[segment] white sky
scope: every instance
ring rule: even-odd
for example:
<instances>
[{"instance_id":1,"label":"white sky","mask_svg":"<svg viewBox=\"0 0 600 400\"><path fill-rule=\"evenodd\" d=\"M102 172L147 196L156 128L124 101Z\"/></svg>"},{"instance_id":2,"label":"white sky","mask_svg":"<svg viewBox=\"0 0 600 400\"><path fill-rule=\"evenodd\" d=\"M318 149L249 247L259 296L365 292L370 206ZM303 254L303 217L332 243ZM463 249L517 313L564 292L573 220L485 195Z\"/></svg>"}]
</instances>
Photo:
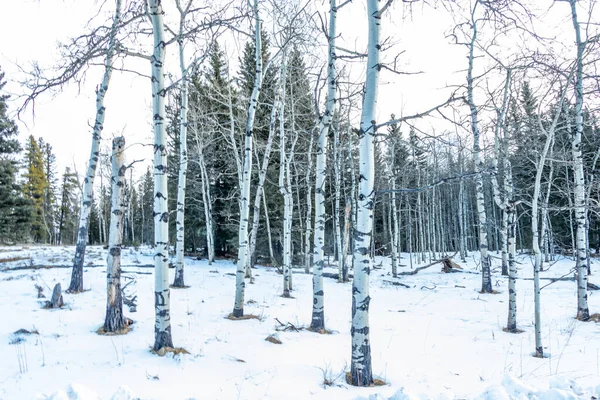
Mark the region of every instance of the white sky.
<instances>
[{"instance_id":1,"label":"white sky","mask_svg":"<svg viewBox=\"0 0 600 400\"><path fill-rule=\"evenodd\" d=\"M453 24L452 18L443 7L435 8L420 4L413 5L412 15L404 5L396 4L384 19L382 38L393 35L396 45L384 55L384 60L392 60L396 54L405 51L399 58L399 66L408 71L424 71L421 75L399 76L386 72L382 73L378 108L379 120L383 122L393 111L396 115L416 113L446 100L449 94L448 85L464 83L466 72L466 47L451 44L445 34ZM27 69L33 59L43 66L52 65L56 57L56 42L85 31L85 24L97 8L95 0L0 0L0 37L4 38L0 50L0 65L6 73L8 91L19 95L23 91L16 82L22 79L18 66ZM30 107L19 122L21 142L30 134L42 137L52 145L57 156L59 174L68 166L75 166L82 175L89 155L91 128L95 115L95 87L101 80L103 68L92 67L80 92L72 84L54 96L44 95L36 102L34 119ZM114 136L123 132L128 143L127 159L151 158L151 147L139 145L152 143L150 82L145 78L115 71L105 101L107 109L103 136L105 144ZM366 42L366 7L363 1L356 0L338 13L338 30L342 47L361 51ZM570 24L568 4L563 2L553 6L551 12L544 15L545 21L556 21L543 29L559 33L564 28L564 38L569 46L573 36ZM237 74L238 43L226 44L228 53L233 54L231 74ZM355 62L351 68L353 76L360 78L364 73L363 65ZM137 61L135 67L142 73L149 73L150 67L146 61ZM175 68L171 71L178 76L176 59L169 53L167 63ZM535 4L544 9L552 6L553 1L539 1ZM324 10L325 6L318 2L317 7Z\"/></svg>"}]
</instances>

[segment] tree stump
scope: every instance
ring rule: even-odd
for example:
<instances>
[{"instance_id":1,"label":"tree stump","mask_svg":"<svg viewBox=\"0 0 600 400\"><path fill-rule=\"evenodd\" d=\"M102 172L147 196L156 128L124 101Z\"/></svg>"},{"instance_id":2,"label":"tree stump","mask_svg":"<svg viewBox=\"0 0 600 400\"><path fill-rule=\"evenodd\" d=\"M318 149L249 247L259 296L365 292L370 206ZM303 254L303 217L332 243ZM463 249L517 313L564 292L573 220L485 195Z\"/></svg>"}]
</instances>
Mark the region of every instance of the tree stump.
<instances>
[{"instance_id":1,"label":"tree stump","mask_svg":"<svg viewBox=\"0 0 600 400\"><path fill-rule=\"evenodd\" d=\"M61 308L64 304L61 287L60 283L57 283L54 287L52 295L51 300L47 302L46 307L47 308Z\"/></svg>"}]
</instances>

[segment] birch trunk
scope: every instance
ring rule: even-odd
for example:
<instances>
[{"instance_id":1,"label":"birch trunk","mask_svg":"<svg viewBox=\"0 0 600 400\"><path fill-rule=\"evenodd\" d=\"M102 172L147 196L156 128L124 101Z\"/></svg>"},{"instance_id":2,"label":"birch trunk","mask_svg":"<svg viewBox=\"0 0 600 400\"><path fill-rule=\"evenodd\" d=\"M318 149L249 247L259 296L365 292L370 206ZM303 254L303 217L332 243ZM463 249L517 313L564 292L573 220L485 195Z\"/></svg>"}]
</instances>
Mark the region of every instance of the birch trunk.
<instances>
[{"instance_id":1,"label":"birch trunk","mask_svg":"<svg viewBox=\"0 0 600 400\"><path fill-rule=\"evenodd\" d=\"M93 197L93 187L99 156L101 135L105 118L105 112L104 99L108 88L112 73L112 68L115 50L117 27L121 17L121 0L116 0L116 8L111 29L110 37L105 60L105 69L103 79L96 91L96 114L92 134L91 152L84 182L77 237L77 241L70 284L67 293L79 293L83 291L83 267L88 237L89 222Z\"/></svg>"},{"instance_id":2,"label":"birch trunk","mask_svg":"<svg viewBox=\"0 0 600 400\"><path fill-rule=\"evenodd\" d=\"M462 177L459 182L459 232L460 230L459 247L460 257L462 262L466 262L467 252L466 236L467 236L466 230L465 217L465 206L464 183ZM463 170L462 149L459 154L460 173L463 174Z\"/></svg>"},{"instance_id":3,"label":"birch trunk","mask_svg":"<svg viewBox=\"0 0 600 400\"><path fill-rule=\"evenodd\" d=\"M259 173L258 185L256 190L253 209L253 223L250 238L250 245L247 260L246 278L251 278L251 260L254 255L256 247L257 236L260 220L260 212L261 200L264 195L264 184L266 177L272 147L273 139L275 135L275 124L279 107L277 97L274 102L270 117L269 132L261 166ZM281 92L281 87L282 71L280 71L280 86L278 89L279 95Z\"/></svg>"},{"instance_id":4,"label":"birch trunk","mask_svg":"<svg viewBox=\"0 0 600 400\"><path fill-rule=\"evenodd\" d=\"M203 153L201 153L199 161L202 181L202 194L204 207L206 226L207 254L209 266L213 263L215 254L214 243L214 233L212 211L212 199L210 191L210 182L204 160Z\"/></svg>"},{"instance_id":5,"label":"birch trunk","mask_svg":"<svg viewBox=\"0 0 600 400\"><path fill-rule=\"evenodd\" d=\"M290 298L291 284L291 225L293 205L293 201L291 189L290 169L294 150L292 145L289 158L286 153L285 107L286 97L286 56L284 52L281 68L281 99L279 115L280 155L279 189L284 199L283 234L283 297ZM292 131L294 125L292 120Z\"/></svg>"},{"instance_id":6,"label":"birch trunk","mask_svg":"<svg viewBox=\"0 0 600 400\"><path fill-rule=\"evenodd\" d=\"M495 154L492 160L493 169L492 170L493 175L491 180L492 184L493 195L494 201L502 213L502 218L500 234L501 238L502 260L502 275L508 275L507 232L508 214L507 216L508 198L506 188L507 170L504 171L504 183L501 191L498 182L498 164L497 159L500 154L500 132L504 133L503 137L502 156L505 167L508 155L506 151L507 147L506 143L508 139L506 136L505 121L505 117L508 104L508 94L510 87L512 74L512 70L508 69L503 94L503 100L501 108L497 112L497 121L495 129Z\"/></svg>"},{"instance_id":7,"label":"birch trunk","mask_svg":"<svg viewBox=\"0 0 600 400\"><path fill-rule=\"evenodd\" d=\"M307 160L306 185L307 185L306 204L306 216L305 223L306 229L304 234L305 238L304 257L305 273L307 274L311 272L311 249L313 229L312 220L312 184L311 186L312 178L312 154L314 139L314 132L311 132L309 142Z\"/></svg>"},{"instance_id":8,"label":"birch trunk","mask_svg":"<svg viewBox=\"0 0 600 400\"><path fill-rule=\"evenodd\" d=\"M184 278L184 245L185 229L184 225L185 219L185 204L186 178L188 161L187 150L187 130L188 122L187 118L188 106L188 74L184 59L183 32L183 27L184 17L182 13L178 42L180 67L182 77L181 86L180 132L179 142L180 150L180 157L178 177L177 205L176 222L176 239L175 278L172 286L178 288L186 288Z\"/></svg>"},{"instance_id":9,"label":"birch trunk","mask_svg":"<svg viewBox=\"0 0 600 400\"><path fill-rule=\"evenodd\" d=\"M587 266L586 233L585 186L583 164L583 158L581 148L581 141L583 130L583 55L585 48L586 42L582 42L576 7L576 0L569 0L573 24L576 38L577 50L575 84L575 130L571 130L571 147L573 163L574 185L574 193L576 232L577 270L577 297L578 301L577 310L577 319L584 321L588 320L590 316L587 298Z\"/></svg>"},{"instance_id":10,"label":"birch trunk","mask_svg":"<svg viewBox=\"0 0 600 400\"><path fill-rule=\"evenodd\" d=\"M112 187L111 212L109 238L109 251L107 261L107 303L105 320L103 328L104 333L113 332L121 332L126 328L125 319L123 315L123 305L121 289L121 251L123 236L124 198L125 173L126 169L123 163L123 154L125 146L125 139L122 137L116 137L112 143Z\"/></svg>"},{"instance_id":11,"label":"birch trunk","mask_svg":"<svg viewBox=\"0 0 600 400\"><path fill-rule=\"evenodd\" d=\"M541 253L539 243L539 227L538 222L539 218L538 205L540 193L541 180L547 154L553 139L553 132L547 135L545 146L538 162L532 202L531 229L532 229L532 246L535 260L534 269L534 311L535 333L535 356L543 358L543 351L541 335L541 310L540 287L539 275L541 263Z\"/></svg>"},{"instance_id":12,"label":"birch trunk","mask_svg":"<svg viewBox=\"0 0 600 400\"><path fill-rule=\"evenodd\" d=\"M505 180L507 197L509 200L506 211L508 225L507 228L507 237L509 278L508 282L509 302L507 324L506 330L509 332L518 333L517 322L517 304L516 281L517 270L516 267L516 220L515 203L513 198L512 177L511 167L505 164L505 172L509 177Z\"/></svg>"},{"instance_id":13,"label":"birch trunk","mask_svg":"<svg viewBox=\"0 0 600 400\"><path fill-rule=\"evenodd\" d=\"M165 121L165 99L164 70L165 50L163 14L163 9L160 0L148 0L149 11L153 29L154 49L151 60L152 70L152 94L154 137L154 235L155 253L154 257L155 273L155 341L153 347L154 351L173 346L171 331L170 308L169 269L168 271L169 250L168 219L169 221L168 202L167 173L167 139Z\"/></svg>"},{"instance_id":14,"label":"birch trunk","mask_svg":"<svg viewBox=\"0 0 600 400\"><path fill-rule=\"evenodd\" d=\"M245 132L244 163L242 174L242 183L240 195L240 210L239 239L238 255L236 277L236 290L235 301L232 316L237 318L243 316L243 312L245 289L245 285L244 278L246 270L246 262L248 250L248 232L249 206L250 190L252 167L253 130L256 111L258 104L262 81L263 68L262 67L262 55L261 50L262 46L260 33L261 23L258 11L258 0L254 0L253 5L253 10L255 22L255 46L256 72L253 90L251 96L248 109L248 115Z\"/></svg>"},{"instance_id":15,"label":"birch trunk","mask_svg":"<svg viewBox=\"0 0 600 400\"><path fill-rule=\"evenodd\" d=\"M340 206L342 185L341 178L341 164L342 154L340 154L341 150L339 147L340 134L339 133L339 125L334 130L334 141L333 145L334 167L335 185L334 189L335 193L334 206L334 224L335 240L338 257L338 282L345 282L344 269L346 268L345 263L345 256L343 252L342 234L341 227L341 210Z\"/></svg>"},{"instance_id":16,"label":"birch trunk","mask_svg":"<svg viewBox=\"0 0 600 400\"><path fill-rule=\"evenodd\" d=\"M363 101L363 105L359 135L360 143L360 163L359 172L361 177L359 185L359 201L354 253L355 258L352 296L352 319L351 334L352 340L351 375L351 384L358 386L369 386L373 384L369 327L369 279L373 261L369 254L369 246L371 242L373 231L374 184L374 136L376 132L376 127L375 123L379 72L379 58L380 44L379 39L381 15L380 14L378 0L367 0L368 26L368 47L367 68Z\"/></svg>"},{"instance_id":17,"label":"birch trunk","mask_svg":"<svg viewBox=\"0 0 600 400\"><path fill-rule=\"evenodd\" d=\"M335 45L337 36L336 29L336 23L337 11L336 0L330 0L330 16L328 38L328 72L327 76L328 88L325 112L320 118L318 130L319 134L317 149L315 177L315 214L313 258L313 305L310 329L319 332L325 330L323 276L325 219L326 218L324 188L326 179L326 164L327 146L330 126L334 111L336 99L336 88Z\"/></svg>"},{"instance_id":18,"label":"birch trunk","mask_svg":"<svg viewBox=\"0 0 600 400\"><path fill-rule=\"evenodd\" d=\"M549 198L550 198L552 183L554 168L554 164L550 163L550 169L548 179L547 189L544 197L542 202L541 219L541 231L542 235L541 242L541 248L544 254L544 258L541 263L540 270L544 271L543 270L543 266L544 262L549 262L549 243L548 210ZM552 149L550 149L550 158L552 158Z\"/></svg>"},{"instance_id":19,"label":"birch trunk","mask_svg":"<svg viewBox=\"0 0 600 400\"><path fill-rule=\"evenodd\" d=\"M483 163L479 141L480 141L480 133L478 125L478 112L477 107L474 102L474 80L473 75L475 43L477 36L477 25L474 16L478 2L472 10L472 25L473 33L469 45L469 49L467 79L467 100L470 110L471 124L471 128L474 140L473 145L473 158L476 174L476 202L479 227L479 246L481 258L482 278L481 293L493 293L492 285L490 259L488 255L487 222L487 217L485 207L485 197L483 183Z\"/></svg>"}]
</instances>

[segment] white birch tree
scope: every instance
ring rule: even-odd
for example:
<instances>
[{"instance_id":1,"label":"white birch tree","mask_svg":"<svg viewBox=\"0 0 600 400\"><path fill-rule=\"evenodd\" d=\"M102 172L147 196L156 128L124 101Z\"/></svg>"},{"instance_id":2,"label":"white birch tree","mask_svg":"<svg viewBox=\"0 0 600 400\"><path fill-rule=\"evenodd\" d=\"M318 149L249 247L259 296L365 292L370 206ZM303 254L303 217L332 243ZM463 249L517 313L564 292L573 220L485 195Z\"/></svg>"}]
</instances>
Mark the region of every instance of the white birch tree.
<instances>
[{"instance_id":1,"label":"white birch tree","mask_svg":"<svg viewBox=\"0 0 600 400\"><path fill-rule=\"evenodd\" d=\"M245 131L244 162L242 174L242 182L240 196L240 220L238 233L239 237L238 257L236 275L236 290L234 306L231 316L237 318L244 316L243 312L245 289L245 284L244 279L247 265L246 261L248 254L248 223L250 207L249 203L252 166L253 130L256 111L258 104L262 84L263 70L261 49L262 47L260 31L261 31L261 22L258 10L258 0L254 0L252 8L255 25L254 39L255 41L255 57L256 67L254 84L248 108L248 114Z\"/></svg>"},{"instance_id":2,"label":"white birch tree","mask_svg":"<svg viewBox=\"0 0 600 400\"><path fill-rule=\"evenodd\" d=\"M324 305L323 269L324 263L324 241L326 212L324 191L327 172L326 165L327 148L329 131L335 108L336 98L336 40L337 36L336 21L338 8L335 0L330 0L330 9L329 28L327 34L328 45L327 92L325 111L320 117L318 129L318 141L316 151L315 188L315 216L313 236L314 240L313 251L313 303L310 330L317 332L323 332L325 328Z\"/></svg>"},{"instance_id":3,"label":"white birch tree","mask_svg":"<svg viewBox=\"0 0 600 400\"><path fill-rule=\"evenodd\" d=\"M585 183L583 165L583 157L581 149L581 144L583 129L583 55L586 45L586 41L582 41L577 12L576 0L569 0L577 48L575 82L575 129L570 128L574 187L574 209L576 229L577 285L577 319L587 321L590 317L587 299L587 259L588 255L586 243L586 210Z\"/></svg>"},{"instance_id":4,"label":"white birch tree","mask_svg":"<svg viewBox=\"0 0 600 400\"><path fill-rule=\"evenodd\" d=\"M106 108L104 104L104 99L108 89L113 70L113 63L115 52L117 28L120 22L121 16L121 8L122 0L116 0L116 7L110 34L110 37L104 65L105 69L102 81L96 91L96 114L92 134L92 139L90 156L86 173L84 180L82 200L80 211L78 234L73 266L70 284L67 290L68 293L79 293L83 291L83 267L88 237L88 232L89 222L93 197L93 187L100 151L100 143L105 117Z\"/></svg>"},{"instance_id":5,"label":"white birch tree","mask_svg":"<svg viewBox=\"0 0 600 400\"><path fill-rule=\"evenodd\" d=\"M373 382L369 326L369 279L373 261L369 249L371 245L373 230L373 211L375 198L374 187L374 138L377 128L375 124L379 73L380 69L380 23L382 14L392 1L387 1L380 11L378 0L367 0L368 32L368 51L366 75L359 136L360 143L359 148L359 191L354 253L354 276L352 294L351 359L351 379L350 383L356 386L370 386Z\"/></svg>"},{"instance_id":6,"label":"white birch tree","mask_svg":"<svg viewBox=\"0 0 600 400\"><path fill-rule=\"evenodd\" d=\"M107 261L107 300L106 313L103 331L105 333L111 332L116 333L123 332L126 327L126 321L123 315L123 302L121 288L121 250L123 235L123 220L125 208L124 201L124 196L125 176L126 168L123 164L123 159L125 144L125 139L122 137L118 137L112 140L112 184L111 209L109 239L109 249Z\"/></svg>"},{"instance_id":7,"label":"white birch tree","mask_svg":"<svg viewBox=\"0 0 600 400\"><path fill-rule=\"evenodd\" d=\"M165 44L164 35L163 8L160 0L148 0L148 6L152 27L154 43L151 59L152 73L152 98L154 141L154 214L154 231L155 299L155 338L153 350L158 351L164 348L172 348L173 344L171 331L169 273L168 267L169 257L169 246L168 223L169 219L168 204L167 165L167 139L165 121L165 100L166 92L164 80Z\"/></svg>"}]
</instances>

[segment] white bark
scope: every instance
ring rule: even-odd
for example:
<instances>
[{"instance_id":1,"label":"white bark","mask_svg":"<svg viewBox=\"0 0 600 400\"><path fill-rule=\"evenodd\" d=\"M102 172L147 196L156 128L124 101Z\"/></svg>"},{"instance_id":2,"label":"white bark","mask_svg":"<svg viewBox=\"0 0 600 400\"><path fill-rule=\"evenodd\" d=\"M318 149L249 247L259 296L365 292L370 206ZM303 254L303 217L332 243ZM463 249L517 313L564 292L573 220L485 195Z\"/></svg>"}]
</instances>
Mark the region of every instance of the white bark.
<instances>
[{"instance_id":1,"label":"white bark","mask_svg":"<svg viewBox=\"0 0 600 400\"><path fill-rule=\"evenodd\" d=\"M379 70L380 34L380 24L381 18L378 0L367 0L368 26L368 52L366 76L359 136L360 142L359 171L360 175L357 225L356 229L354 255L355 259L353 287L351 341L352 339L351 384L358 386L369 386L373 383L369 329L369 279L373 261L370 255L369 248L372 240L374 197L374 136L376 132L376 112Z\"/></svg>"},{"instance_id":2,"label":"white bark","mask_svg":"<svg viewBox=\"0 0 600 400\"><path fill-rule=\"evenodd\" d=\"M250 99L248 110L248 115L245 132L244 162L242 174L242 182L240 196L240 220L238 233L239 237L238 255L236 277L236 291L235 300L232 317L243 317L243 312L245 289L245 284L244 280L246 269L246 262L248 254L248 223L250 207L249 203L252 166L253 131L255 116L262 84L263 68L261 51L262 47L260 31L261 29L261 23L258 8L258 0L254 0L253 5L253 11L255 22L255 52L256 65L255 78L253 90Z\"/></svg>"},{"instance_id":3,"label":"white bark","mask_svg":"<svg viewBox=\"0 0 600 400\"><path fill-rule=\"evenodd\" d=\"M491 268L488 253L487 224L487 217L485 207L485 197L483 183L483 163L479 141L480 137L478 114L477 107L474 102L474 78L473 76L475 44L478 32L477 27L477 21L475 17L476 8L478 3L477 2L473 8L471 16L472 32L471 40L468 46L469 50L467 78L467 100L470 110L471 124L471 128L474 140L473 145L473 158L476 174L476 198L477 212L479 224L479 246L481 258L482 278L481 293L492 293Z\"/></svg>"},{"instance_id":4,"label":"white bark","mask_svg":"<svg viewBox=\"0 0 600 400\"><path fill-rule=\"evenodd\" d=\"M495 130L495 154L492 160L493 167L492 172L492 184L494 201L502 213L502 220L500 234L501 238L502 258L502 275L508 275L507 233L507 224L508 220L507 209L509 200L506 191L506 180L507 178L506 171L504 171L504 182L503 187L504 191L501 191L498 182L498 172L497 159L500 153L500 148L499 144L500 138L500 131L505 132L505 117L508 104L508 94L511 82L512 70L508 69L503 94L503 100L501 108L497 112L497 120ZM508 153L503 152L503 160L507 160ZM505 133L503 141L508 140ZM505 149L505 145L501 148Z\"/></svg>"},{"instance_id":5,"label":"white bark","mask_svg":"<svg viewBox=\"0 0 600 400\"><path fill-rule=\"evenodd\" d=\"M587 266L586 233L585 186L583 164L583 158L581 148L581 142L583 130L583 57L586 43L582 41L576 7L576 0L569 0L573 24L576 38L577 50L575 84L575 130L571 130L571 147L573 164L574 182L574 194L576 230L577 274L577 297L578 301L577 310L577 319L586 321L590 317L587 299Z\"/></svg>"},{"instance_id":6,"label":"white bark","mask_svg":"<svg viewBox=\"0 0 600 400\"><path fill-rule=\"evenodd\" d=\"M340 153L339 140L340 142L339 126L335 126L334 131L333 156L334 156L334 205L333 209L335 241L336 248L338 255L338 282L344 282L347 277L344 274L346 259L345 254L343 254L343 248L341 226L341 221L340 223L341 216L340 201L342 185L341 178L341 162L342 156Z\"/></svg>"},{"instance_id":7,"label":"white bark","mask_svg":"<svg viewBox=\"0 0 600 400\"><path fill-rule=\"evenodd\" d=\"M334 111L336 99L336 71L335 64L336 60L335 45L337 36L336 29L336 23L337 11L336 0L330 0L330 14L328 38L328 72L327 77L328 87L325 112L320 118L318 130L319 134L317 147L315 187L315 218L313 256L313 305L310 329L314 331L321 331L325 330L324 305L323 271L324 259L324 239L326 214L325 209L325 198L324 193L326 177L326 160L328 139L330 126Z\"/></svg>"},{"instance_id":8,"label":"white bark","mask_svg":"<svg viewBox=\"0 0 600 400\"><path fill-rule=\"evenodd\" d=\"M312 155L314 140L314 132L311 131L310 135L307 158L306 187L307 185L306 202L306 216L305 223L306 229L304 234L305 238L304 251L305 261L304 259L305 273L310 273L311 269L311 251L313 227L312 220Z\"/></svg>"},{"instance_id":9,"label":"white bark","mask_svg":"<svg viewBox=\"0 0 600 400\"><path fill-rule=\"evenodd\" d=\"M104 332L117 332L121 331L126 327L122 309L121 276L121 250L123 237L124 197L125 175L126 169L123 163L123 154L125 146L125 139L122 137L113 138L112 149L112 186L111 209L110 227L109 236L109 249L107 261L107 303L105 320L103 328Z\"/></svg>"},{"instance_id":10,"label":"white bark","mask_svg":"<svg viewBox=\"0 0 600 400\"><path fill-rule=\"evenodd\" d=\"M210 190L210 180L207 172L203 153L201 153L199 158L202 182L202 193L206 225L206 232L208 265L211 265L214 260L215 253L214 242L214 233L212 211L212 198Z\"/></svg>"},{"instance_id":11,"label":"white bark","mask_svg":"<svg viewBox=\"0 0 600 400\"><path fill-rule=\"evenodd\" d=\"M253 210L253 223L250 238L250 245L247 259L246 278L251 278L251 266L256 247L257 236L260 220L260 212L261 200L264 195L264 185L270 158L273 141L275 134L275 123L277 118L277 114L279 110L279 100L276 96L271 112L269 126L269 131L259 175L258 185L255 194ZM279 86L277 95L281 96L282 91L283 67L283 62L280 72Z\"/></svg>"},{"instance_id":12,"label":"white bark","mask_svg":"<svg viewBox=\"0 0 600 400\"><path fill-rule=\"evenodd\" d=\"M181 98L180 121L180 134L179 138L180 154L178 178L177 201L176 226L176 252L175 265L176 269L173 287L185 287L184 272L184 245L185 229L184 225L185 217L185 204L186 178L188 161L187 150L187 131L188 121L187 117L188 109L188 71L185 64L184 57L183 31L184 23L184 14L182 11L178 42L180 67L181 75Z\"/></svg>"},{"instance_id":13,"label":"white bark","mask_svg":"<svg viewBox=\"0 0 600 400\"><path fill-rule=\"evenodd\" d=\"M163 9L160 0L148 0L149 11L153 29L154 49L151 59L152 71L152 94L154 137L154 235L155 253L154 257L155 271L155 340L153 348L156 351L166 347L173 347L171 332L169 274L168 266L169 256L169 246L168 223L169 218L168 205L167 166L167 139L165 121L165 98L164 69L165 51Z\"/></svg>"},{"instance_id":14,"label":"white bark","mask_svg":"<svg viewBox=\"0 0 600 400\"><path fill-rule=\"evenodd\" d=\"M280 191L284 199L284 212L282 232L283 232L283 297L290 297L290 292L292 288L291 275L292 258L291 251L291 234L293 205L293 201L291 183L291 165L294 155L295 140L293 141L289 155L286 152L285 106L286 104L286 55L284 54L281 69L281 99L279 116L280 154L280 163L279 186ZM294 119L292 115L291 131L294 132Z\"/></svg>"},{"instance_id":15,"label":"white bark","mask_svg":"<svg viewBox=\"0 0 600 400\"><path fill-rule=\"evenodd\" d=\"M535 262L534 267L534 311L535 333L535 357L543 357L543 350L541 336L541 307L540 288L539 275L541 263L541 255L539 243L539 227L538 223L539 217L538 206L541 184L541 180L546 158L549 149L553 141L554 130L552 129L547 135L544 148L537 165L536 179L534 185L534 192L532 200L532 213L531 218L532 240L532 244Z\"/></svg>"},{"instance_id":16,"label":"white bark","mask_svg":"<svg viewBox=\"0 0 600 400\"><path fill-rule=\"evenodd\" d=\"M104 99L107 92L112 73L112 68L115 50L117 29L121 16L121 0L116 0L116 8L111 29L110 37L105 60L105 69L102 81L96 91L96 114L92 134L92 140L90 156L84 182L78 229L76 249L70 284L67 293L79 293L83 291L83 267L88 236L89 221L93 196L93 187L99 156L101 135L105 118L105 112Z\"/></svg>"}]
</instances>

